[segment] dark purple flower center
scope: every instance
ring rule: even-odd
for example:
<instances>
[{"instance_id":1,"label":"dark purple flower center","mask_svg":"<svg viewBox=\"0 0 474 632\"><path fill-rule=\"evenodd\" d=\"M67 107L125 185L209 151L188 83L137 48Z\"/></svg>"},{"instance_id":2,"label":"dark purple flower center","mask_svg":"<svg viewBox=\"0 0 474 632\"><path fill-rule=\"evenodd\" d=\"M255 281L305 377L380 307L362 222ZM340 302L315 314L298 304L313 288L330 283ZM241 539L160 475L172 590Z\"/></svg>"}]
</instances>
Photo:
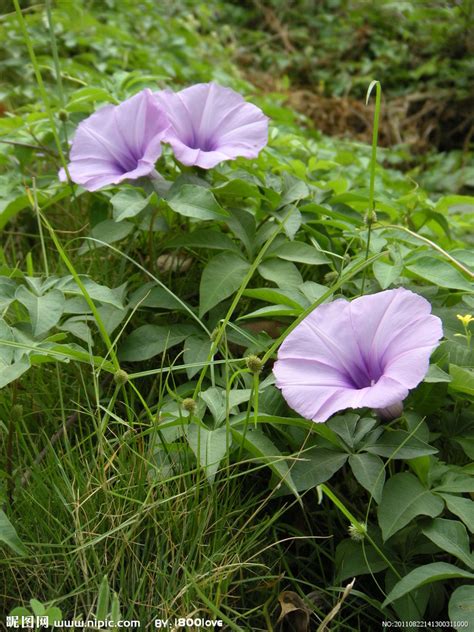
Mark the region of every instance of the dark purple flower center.
<instances>
[{"instance_id":1,"label":"dark purple flower center","mask_svg":"<svg viewBox=\"0 0 474 632\"><path fill-rule=\"evenodd\" d=\"M187 140L186 144L189 148L194 149L198 149L205 152L214 151L216 148L216 143L212 136L208 137L202 137L194 132Z\"/></svg>"},{"instance_id":2,"label":"dark purple flower center","mask_svg":"<svg viewBox=\"0 0 474 632\"><path fill-rule=\"evenodd\" d=\"M384 369L376 359L368 359L361 353L359 360L354 366L351 375L347 376L356 389L360 389L368 387L374 386L382 376L384 372Z\"/></svg>"}]
</instances>

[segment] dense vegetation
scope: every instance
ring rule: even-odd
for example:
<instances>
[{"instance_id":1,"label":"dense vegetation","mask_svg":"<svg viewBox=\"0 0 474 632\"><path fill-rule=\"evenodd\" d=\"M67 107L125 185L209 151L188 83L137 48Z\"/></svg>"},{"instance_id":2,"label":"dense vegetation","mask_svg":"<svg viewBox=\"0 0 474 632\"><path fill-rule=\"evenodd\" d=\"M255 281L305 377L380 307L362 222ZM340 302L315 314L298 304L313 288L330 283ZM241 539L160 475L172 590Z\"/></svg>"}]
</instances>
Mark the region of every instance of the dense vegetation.
<instances>
[{"instance_id":1,"label":"dense vegetation","mask_svg":"<svg viewBox=\"0 0 474 632\"><path fill-rule=\"evenodd\" d=\"M2 444L0 532L2 615L49 614L50 619L136 619L152 630L154 618L197 617L222 620L228 630L379 630L383 621L468 622L473 626L474 564L469 542L474 523L474 352L472 348L474 207L472 84L473 2L398 3L339 0L319 2L156 2L152 0L60 1L43 5L15 1L0 18L0 225L3 230L0 266L0 421ZM317 306L341 297L348 299L403 286L427 299L443 325L444 338L432 355L428 374L406 399L402 416L383 422L370 408L343 411L321 424L303 418L289 408L275 384L272 366L284 337ZM178 89L209 80L235 89L270 116L269 145L255 158L224 162L210 170L182 166L167 147L155 167L164 179L153 184L146 178L91 192L57 177L79 123L105 104L117 104L146 87ZM377 155L371 143L379 84L383 90ZM379 81L365 106L366 91L373 78Z\"/></svg>"}]
</instances>

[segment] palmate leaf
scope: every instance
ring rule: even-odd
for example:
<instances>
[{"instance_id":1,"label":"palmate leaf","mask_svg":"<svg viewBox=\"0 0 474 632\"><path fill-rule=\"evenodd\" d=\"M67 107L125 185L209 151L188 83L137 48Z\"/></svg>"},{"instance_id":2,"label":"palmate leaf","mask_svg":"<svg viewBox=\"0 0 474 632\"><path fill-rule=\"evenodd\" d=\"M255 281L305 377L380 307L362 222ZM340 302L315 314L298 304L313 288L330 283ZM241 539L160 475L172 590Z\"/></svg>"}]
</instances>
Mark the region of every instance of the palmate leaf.
<instances>
[{"instance_id":1,"label":"palmate leaf","mask_svg":"<svg viewBox=\"0 0 474 632\"><path fill-rule=\"evenodd\" d=\"M285 241L283 244L272 250L269 256L275 256L284 260L312 265L321 265L329 263L329 259L324 253L312 246L303 242L295 241L291 242Z\"/></svg>"},{"instance_id":2,"label":"palmate leaf","mask_svg":"<svg viewBox=\"0 0 474 632\"><path fill-rule=\"evenodd\" d=\"M426 527L422 529L422 533L440 548L445 551L456 557L472 570L474 569L474 558L471 553L469 543L469 537L465 527L461 522L454 520L449 520L441 518L436 518Z\"/></svg>"},{"instance_id":3,"label":"palmate leaf","mask_svg":"<svg viewBox=\"0 0 474 632\"><path fill-rule=\"evenodd\" d=\"M379 456L388 457L392 459L409 459L427 455L435 454L438 450L423 441L410 433L404 430L387 430L374 442L365 447L366 451Z\"/></svg>"},{"instance_id":4,"label":"palmate leaf","mask_svg":"<svg viewBox=\"0 0 474 632\"><path fill-rule=\"evenodd\" d=\"M431 257L424 257L419 259L414 263L407 266L407 270L437 286L452 289L464 290L468 292L473 292L473 286L472 281L467 278L457 269L445 261Z\"/></svg>"},{"instance_id":5,"label":"palmate leaf","mask_svg":"<svg viewBox=\"0 0 474 632\"><path fill-rule=\"evenodd\" d=\"M373 497L378 504L381 499L383 487L385 482L385 473L384 464L381 458L375 455L368 453L362 453L358 454L352 454L349 458L349 464L356 479Z\"/></svg>"},{"instance_id":6,"label":"palmate leaf","mask_svg":"<svg viewBox=\"0 0 474 632\"><path fill-rule=\"evenodd\" d=\"M346 579L359 575L372 573L376 573L387 568L388 564L377 552L372 546L355 541L351 539L346 539L339 543L336 550L335 562L336 564L338 581L343 581Z\"/></svg>"},{"instance_id":7,"label":"palmate leaf","mask_svg":"<svg viewBox=\"0 0 474 632\"><path fill-rule=\"evenodd\" d=\"M450 564L442 562L437 562L418 567L409 573L398 582L394 586L381 606L385 607L394 601L407 594L424 585L443 580L450 579L474 579L474 574Z\"/></svg>"},{"instance_id":8,"label":"palmate leaf","mask_svg":"<svg viewBox=\"0 0 474 632\"><path fill-rule=\"evenodd\" d=\"M223 219L230 215L219 205L214 196L209 190L203 187L190 184L183 184L170 197L167 202L171 209L180 215L202 220Z\"/></svg>"},{"instance_id":9,"label":"palmate leaf","mask_svg":"<svg viewBox=\"0 0 474 632\"><path fill-rule=\"evenodd\" d=\"M132 332L125 340L119 349L119 355L120 359L133 362L147 360L180 343L196 331L192 325L180 324L167 326L149 325L143 325Z\"/></svg>"},{"instance_id":10,"label":"palmate leaf","mask_svg":"<svg viewBox=\"0 0 474 632\"><path fill-rule=\"evenodd\" d=\"M307 449L299 455L298 460L292 467L292 475L295 487L299 491L304 491L311 489L328 480L344 465L349 455L345 452L316 447Z\"/></svg>"},{"instance_id":11,"label":"palmate leaf","mask_svg":"<svg viewBox=\"0 0 474 632\"><path fill-rule=\"evenodd\" d=\"M65 306L65 298L63 293L58 290L52 290L44 294L39 296L30 291L25 286L19 286L15 296L18 301L25 306L28 311L30 318L34 336L39 336L46 333L59 322Z\"/></svg>"},{"instance_id":12,"label":"palmate leaf","mask_svg":"<svg viewBox=\"0 0 474 632\"><path fill-rule=\"evenodd\" d=\"M433 518L440 514L444 506L442 499L425 488L413 474L406 472L393 475L387 482L383 490L382 498L378 508L378 520L381 528L384 541L388 540L394 534L405 526L415 517L421 515L427 515Z\"/></svg>"},{"instance_id":13,"label":"palmate leaf","mask_svg":"<svg viewBox=\"0 0 474 632\"><path fill-rule=\"evenodd\" d=\"M444 500L449 511L461 519L472 533L474 533L474 501L463 497L451 494L442 493L441 495Z\"/></svg>"},{"instance_id":14,"label":"palmate leaf","mask_svg":"<svg viewBox=\"0 0 474 632\"><path fill-rule=\"evenodd\" d=\"M0 362L0 389L17 379L31 367L30 360L28 356L23 356L12 364L8 365L3 365Z\"/></svg>"},{"instance_id":15,"label":"palmate leaf","mask_svg":"<svg viewBox=\"0 0 474 632\"><path fill-rule=\"evenodd\" d=\"M188 442L196 457L199 464L205 471L207 479L211 484L213 483L218 469L221 462L224 457L231 442L231 438L228 438L226 427L222 427L211 430L201 425L192 424L187 428L186 433Z\"/></svg>"},{"instance_id":16,"label":"palmate leaf","mask_svg":"<svg viewBox=\"0 0 474 632\"><path fill-rule=\"evenodd\" d=\"M286 459L268 437L260 430L251 428L246 430L241 428L231 427L234 439L256 458L261 461L267 464L284 486L286 486L293 494L299 498L298 490L293 480L292 473L289 468Z\"/></svg>"},{"instance_id":17,"label":"palmate leaf","mask_svg":"<svg viewBox=\"0 0 474 632\"><path fill-rule=\"evenodd\" d=\"M130 217L134 217L140 213L148 204L150 202L151 196L145 197L139 189L135 188L128 189L123 189L113 196L110 201L113 208L113 218L116 222L120 222L125 219Z\"/></svg>"},{"instance_id":18,"label":"palmate leaf","mask_svg":"<svg viewBox=\"0 0 474 632\"><path fill-rule=\"evenodd\" d=\"M231 253L221 253L209 261L202 274L200 286L200 302L199 315L201 317L220 302L234 293L240 286L245 276L250 268L250 264L235 254Z\"/></svg>"}]
</instances>

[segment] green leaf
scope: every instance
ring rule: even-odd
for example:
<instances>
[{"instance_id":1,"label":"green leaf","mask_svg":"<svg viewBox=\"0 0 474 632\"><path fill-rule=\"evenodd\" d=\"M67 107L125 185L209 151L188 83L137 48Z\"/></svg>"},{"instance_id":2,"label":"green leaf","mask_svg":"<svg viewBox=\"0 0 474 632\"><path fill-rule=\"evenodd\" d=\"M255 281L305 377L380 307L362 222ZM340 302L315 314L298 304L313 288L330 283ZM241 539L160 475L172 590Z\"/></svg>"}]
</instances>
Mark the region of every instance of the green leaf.
<instances>
[{"instance_id":1,"label":"green leaf","mask_svg":"<svg viewBox=\"0 0 474 632\"><path fill-rule=\"evenodd\" d=\"M293 289L258 288L253 289L248 289L244 291L243 295L270 303L279 305L281 304L296 308L297 309L308 306L308 301L298 292Z\"/></svg>"},{"instance_id":2,"label":"green leaf","mask_svg":"<svg viewBox=\"0 0 474 632\"><path fill-rule=\"evenodd\" d=\"M63 312L65 304L65 298L62 292L58 290L52 290L43 295L39 296L31 292L24 285L17 288L16 299L25 306L28 311L30 318L34 336L39 336L47 332L58 323Z\"/></svg>"},{"instance_id":3,"label":"green leaf","mask_svg":"<svg viewBox=\"0 0 474 632\"><path fill-rule=\"evenodd\" d=\"M93 227L91 231L91 237L107 244L111 244L126 238L133 230L134 226L131 222L125 221L118 223L113 220L104 220ZM83 255L89 251L102 247L102 244L86 239L81 246L78 252L79 255Z\"/></svg>"},{"instance_id":4,"label":"green leaf","mask_svg":"<svg viewBox=\"0 0 474 632\"><path fill-rule=\"evenodd\" d=\"M454 520L449 520L441 518L437 518L432 521L430 525L422 529L422 533L433 542L441 549L456 557L471 569L474 569L474 558L470 552L469 537L465 527L461 522Z\"/></svg>"},{"instance_id":5,"label":"green leaf","mask_svg":"<svg viewBox=\"0 0 474 632\"><path fill-rule=\"evenodd\" d=\"M336 549L335 562L337 570L337 577L339 582L360 575L379 572L387 568L387 563L377 552L372 546L354 541L350 539L346 539L339 543Z\"/></svg>"},{"instance_id":6,"label":"green leaf","mask_svg":"<svg viewBox=\"0 0 474 632\"><path fill-rule=\"evenodd\" d=\"M439 383L446 382L448 383L452 381L452 377L435 364L431 364L428 371L424 379L424 382L431 383Z\"/></svg>"},{"instance_id":7,"label":"green leaf","mask_svg":"<svg viewBox=\"0 0 474 632\"><path fill-rule=\"evenodd\" d=\"M234 236L238 238L244 245L248 253L253 256L255 245L256 222L254 214L245 210L238 208L231 208L231 215L227 220L227 224Z\"/></svg>"},{"instance_id":8,"label":"green leaf","mask_svg":"<svg viewBox=\"0 0 474 632\"><path fill-rule=\"evenodd\" d=\"M120 610L120 605L119 598L116 592L112 592L112 600L110 612L110 620L114 622L112 630L119 630L117 622L122 618Z\"/></svg>"},{"instance_id":9,"label":"green leaf","mask_svg":"<svg viewBox=\"0 0 474 632\"><path fill-rule=\"evenodd\" d=\"M469 395L474 397L474 370L457 366L450 363L449 368L449 372L451 377L451 381L449 385L449 390Z\"/></svg>"},{"instance_id":10,"label":"green leaf","mask_svg":"<svg viewBox=\"0 0 474 632\"><path fill-rule=\"evenodd\" d=\"M303 283L303 279L296 265L288 261L281 260L276 258L274 259L267 259L259 265L258 270L259 274L266 280L276 283L280 287L292 287L301 285Z\"/></svg>"},{"instance_id":11,"label":"green leaf","mask_svg":"<svg viewBox=\"0 0 474 632\"><path fill-rule=\"evenodd\" d=\"M380 503L383 488L385 481L385 474L384 463L378 456L367 453L354 454L349 457L349 464L356 479L373 497L377 503Z\"/></svg>"},{"instance_id":12,"label":"green leaf","mask_svg":"<svg viewBox=\"0 0 474 632\"><path fill-rule=\"evenodd\" d=\"M384 290L391 286L399 277L403 269L403 265L402 261L394 265L389 264L377 259L373 264L373 273L382 290Z\"/></svg>"},{"instance_id":13,"label":"green leaf","mask_svg":"<svg viewBox=\"0 0 474 632\"><path fill-rule=\"evenodd\" d=\"M81 275L80 277L83 284L92 300L112 305L120 310L124 307L122 300L126 284L113 289L99 284L87 277ZM66 294L71 294L75 296L83 297L82 292L75 280L71 277L64 277L56 287ZM90 310L84 300L84 305L86 312Z\"/></svg>"},{"instance_id":14,"label":"green leaf","mask_svg":"<svg viewBox=\"0 0 474 632\"><path fill-rule=\"evenodd\" d=\"M21 606L20 607L16 607L11 610L10 615L13 616L19 616L17 617L26 616L31 616L31 612L26 608Z\"/></svg>"},{"instance_id":15,"label":"green leaf","mask_svg":"<svg viewBox=\"0 0 474 632\"><path fill-rule=\"evenodd\" d=\"M256 318L269 318L279 316L288 316L292 317L297 316L302 312L302 308L291 308L285 305L269 305L269 306L260 308L244 315L239 318L242 320Z\"/></svg>"},{"instance_id":16,"label":"green leaf","mask_svg":"<svg viewBox=\"0 0 474 632\"><path fill-rule=\"evenodd\" d=\"M16 532L16 531L3 510L0 509L0 541L4 543L12 549L16 553L21 556L27 555L27 551Z\"/></svg>"},{"instance_id":17,"label":"green leaf","mask_svg":"<svg viewBox=\"0 0 474 632\"><path fill-rule=\"evenodd\" d=\"M10 344L0 344L0 367L7 366L11 364L14 358L15 354L15 348ZM6 343L14 343L15 339L12 328L2 319L0 317L0 341L4 341Z\"/></svg>"},{"instance_id":18,"label":"green leaf","mask_svg":"<svg viewBox=\"0 0 474 632\"><path fill-rule=\"evenodd\" d=\"M45 607L42 603L35 599L30 599L30 605L35 616L42 616L44 615L46 611Z\"/></svg>"},{"instance_id":19,"label":"green leaf","mask_svg":"<svg viewBox=\"0 0 474 632\"><path fill-rule=\"evenodd\" d=\"M92 346L93 342L92 335L89 327L87 323L83 317L79 316L80 317L72 317L62 323L59 327L60 331L65 331L70 333L86 343L88 345Z\"/></svg>"},{"instance_id":20,"label":"green leaf","mask_svg":"<svg viewBox=\"0 0 474 632\"><path fill-rule=\"evenodd\" d=\"M120 222L125 219L130 217L134 217L140 213L148 204L151 198L152 194L145 198L141 190L135 189L125 189L120 191L112 197L110 201L113 208L113 218L115 222Z\"/></svg>"},{"instance_id":21,"label":"green leaf","mask_svg":"<svg viewBox=\"0 0 474 632\"><path fill-rule=\"evenodd\" d=\"M276 248L269 253L268 257L277 257L284 260L312 265L320 265L327 264L329 261L328 257L322 252L318 250L313 246L299 241L295 241L291 242L286 242Z\"/></svg>"},{"instance_id":22,"label":"green leaf","mask_svg":"<svg viewBox=\"0 0 474 632\"><path fill-rule=\"evenodd\" d=\"M306 450L299 455L298 459L291 469L293 480L297 490L302 491L313 488L331 478L345 463L348 457L347 453L317 447L313 447Z\"/></svg>"},{"instance_id":23,"label":"green leaf","mask_svg":"<svg viewBox=\"0 0 474 632\"><path fill-rule=\"evenodd\" d=\"M346 445L350 448L354 448L354 436L359 418L358 414L349 412L343 415L338 415L331 418L326 424L338 435L342 438Z\"/></svg>"},{"instance_id":24,"label":"green leaf","mask_svg":"<svg viewBox=\"0 0 474 632\"><path fill-rule=\"evenodd\" d=\"M128 308L123 309L119 309L109 304L103 304L97 308L99 316L104 324L104 328L110 336L115 330L122 322L125 318L128 312Z\"/></svg>"},{"instance_id":25,"label":"green leaf","mask_svg":"<svg viewBox=\"0 0 474 632\"><path fill-rule=\"evenodd\" d=\"M95 105L96 101L103 102L113 102L113 96L103 88L91 87L84 87L73 92L70 97L66 106L66 110L70 112L74 112L78 111L83 112L90 112L91 105Z\"/></svg>"},{"instance_id":26,"label":"green leaf","mask_svg":"<svg viewBox=\"0 0 474 632\"><path fill-rule=\"evenodd\" d=\"M301 428L305 430L311 430L314 424L314 422L301 418L282 417L268 414L259 414L256 418L252 416L252 421L256 421L256 423L264 423L274 425L280 425ZM233 425L245 424L248 421L246 412L241 414L233 416L232 421Z\"/></svg>"},{"instance_id":27,"label":"green leaf","mask_svg":"<svg viewBox=\"0 0 474 632\"><path fill-rule=\"evenodd\" d=\"M212 430L206 428L195 424L190 424L186 431L187 440L196 457L199 464L205 471L209 483L213 483L219 466L227 451L231 440L227 438L227 431L226 427L222 427Z\"/></svg>"},{"instance_id":28,"label":"green leaf","mask_svg":"<svg viewBox=\"0 0 474 632\"><path fill-rule=\"evenodd\" d=\"M301 200L309 196L309 188L305 182L299 179L295 178L286 172L284 175L284 186L280 203L281 207Z\"/></svg>"},{"instance_id":29,"label":"green leaf","mask_svg":"<svg viewBox=\"0 0 474 632\"><path fill-rule=\"evenodd\" d=\"M184 348L183 358L184 364L197 364L202 363L202 366L190 367L185 370L189 379L201 371L202 367L207 360L209 356L212 345L212 341L208 338L203 338L196 336L190 336L186 341Z\"/></svg>"},{"instance_id":30,"label":"green leaf","mask_svg":"<svg viewBox=\"0 0 474 632\"><path fill-rule=\"evenodd\" d=\"M451 564L441 562L437 562L418 567L397 582L383 603L381 608L384 608L391 603L406 594L424 585L443 580L456 579L474 579L474 574L470 572L463 570Z\"/></svg>"},{"instance_id":31,"label":"green leaf","mask_svg":"<svg viewBox=\"0 0 474 632\"><path fill-rule=\"evenodd\" d=\"M395 459L409 459L427 455L436 454L438 450L414 436L409 437L411 433L403 430L387 430L373 443L365 447L366 451L379 456L388 457Z\"/></svg>"},{"instance_id":32,"label":"green leaf","mask_svg":"<svg viewBox=\"0 0 474 632\"><path fill-rule=\"evenodd\" d=\"M200 304L199 313L200 318L216 305L233 294L240 286L250 268L250 264L245 261L235 254L229 253L221 253L210 260L207 264L202 274L200 285Z\"/></svg>"},{"instance_id":33,"label":"green leaf","mask_svg":"<svg viewBox=\"0 0 474 632\"><path fill-rule=\"evenodd\" d=\"M394 534L408 524L414 518L420 515L427 515L433 518L440 514L443 509L443 503L441 499L423 487L413 474L405 472L394 475L387 482L384 487L381 501L378 507L378 520L381 528L384 541L388 540Z\"/></svg>"},{"instance_id":34,"label":"green leaf","mask_svg":"<svg viewBox=\"0 0 474 632\"><path fill-rule=\"evenodd\" d=\"M195 331L194 327L190 325L180 324L167 326L149 325L144 325L134 330L125 340L120 347L119 352L120 359L133 362L147 360L182 342Z\"/></svg>"},{"instance_id":35,"label":"green leaf","mask_svg":"<svg viewBox=\"0 0 474 632\"><path fill-rule=\"evenodd\" d=\"M298 491L294 483L292 473L289 468L286 459L272 442L261 430L255 429L243 429L232 427L232 433L237 442L242 445L250 453L259 460L267 464L282 483L288 487L295 496L299 497Z\"/></svg>"},{"instance_id":36,"label":"green leaf","mask_svg":"<svg viewBox=\"0 0 474 632\"><path fill-rule=\"evenodd\" d=\"M169 249L176 247L199 248L221 250L227 250L236 252L240 252L238 245L226 234L217 230L205 229L198 229L186 234L177 236L167 241L165 246Z\"/></svg>"},{"instance_id":37,"label":"green leaf","mask_svg":"<svg viewBox=\"0 0 474 632\"><path fill-rule=\"evenodd\" d=\"M12 279L5 277L0 277L0 311L3 312L15 299L15 295L17 287L17 283Z\"/></svg>"},{"instance_id":38,"label":"green leaf","mask_svg":"<svg viewBox=\"0 0 474 632\"><path fill-rule=\"evenodd\" d=\"M452 626L458 629L462 629L462 627L469 629L474 627L474 585L464 585L456 589L452 594L449 603L449 618L453 624L459 624Z\"/></svg>"},{"instance_id":39,"label":"green leaf","mask_svg":"<svg viewBox=\"0 0 474 632\"><path fill-rule=\"evenodd\" d=\"M442 493L441 495L444 500L449 511L461 519L472 533L474 533L474 501L458 496Z\"/></svg>"},{"instance_id":40,"label":"green leaf","mask_svg":"<svg viewBox=\"0 0 474 632\"><path fill-rule=\"evenodd\" d=\"M298 208L294 205L290 205L285 207L280 211L275 213L275 217L276 217L282 222L284 221L283 229L286 234L290 240L294 239L302 223L302 217L300 212Z\"/></svg>"},{"instance_id":41,"label":"green leaf","mask_svg":"<svg viewBox=\"0 0 474 632\"><path fill-rule=\"evenodd\" d=\"M435 487L433 491L437 492L460 493L474 493L474 476L455 471L456 472L448 472L443 478L440 484Z\"/></svg>"},{"instance_id":42,"label":"green leaf","mask_svg":"<svg viewBox=\"0 0 474 632\"><path fill-rule=\"evenodd\" d=\"M462 273L447 262L436 258L427 256L419 259L411 265L407 266L407 270L428 281L435 285L450 289L457 289L472 292L473 288L472 281L469 281Z\"/></svg>"},{"instance_id":43,"label":"green leaf","mask_svg":"<svg viewBox=\"0 0 474 632\"><path fill-rule=\"evenodd\" d=\"M167 201L168 205L177 213L183 216L204 220L222 220L230 215L219 205L211 191L203 187L190 184L183 184Z\"/></svg>"},{"instance_id":44,"label":"green leaf","mask_svg":"<svg viewBox=\"0 0 474 632\"><path fill-rule=\"evenodd\" d=\"M474 436L469 436L465 437L453 437L453 440L460 445L467 456L472 460L474 460Z\"/></svg>"},{"instance_id":45,"label":"green leaf","mask_svg":"<svg viewBox=\"0 0 474 632\"><path fill-rule=\"evenodd\" d=\"M163 287L155 285L152 281L141 286L130 296L129 301L131 308L136 306L170 310L184 310L183 306L174 295Z\"/></svg>"},{"instance_id":46,"label":"green leaf","mask_svg":"<svg viewBox=\"0 0 474 632\"><path fill-rule=\"evenodd\" d=\"M107 576L104 576L101 582L99 589L97 602L96 615L96 620L105 620L109 612L109 608L110 590L108 583Z\"/></svg>"},{"instance_id":47,"label":"green leaf","mask_svg":"<svg viewBox=\"0 0 474 632\"><path fill-rule=\"evenodd\" d=\"M215 424L219 424L226 417L226 391L222 388L213 386L202 392L199 395L206 405L213 417Z\"/></svg>"},{"instance_id":48,"label":"green leaf","mask_svg":"<svg viewBox=\"0 0 474 632\"><path fill-rule=\"evenodd\" d=\"M52 606L47 609L45 614L48 618L49 622L49 625L54 624L63 620L63 616L61 610L57 607Z\"/></svg>"},{"instance_id":49,"label":"green leaf","mask_svg":"<svg viewBox=\"0 0 474 632\"><path fill-rule=\"evenodd\" d=\"M241 198L251 197L255 199L261 197L258 187L254 184L245 180L238 178L234 178L212 188L213 192L218 195Z\"/></svg>"}]
</instances>

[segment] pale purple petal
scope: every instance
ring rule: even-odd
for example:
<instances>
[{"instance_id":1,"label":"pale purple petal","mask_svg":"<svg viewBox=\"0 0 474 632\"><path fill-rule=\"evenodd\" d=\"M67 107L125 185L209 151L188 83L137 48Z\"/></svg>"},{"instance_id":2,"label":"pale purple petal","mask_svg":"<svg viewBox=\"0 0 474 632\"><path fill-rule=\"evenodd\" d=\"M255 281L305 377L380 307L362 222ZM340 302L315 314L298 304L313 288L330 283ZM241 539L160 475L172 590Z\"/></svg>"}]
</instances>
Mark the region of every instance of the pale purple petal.
<instances>
[{"instance_id":1,"label":"pale purple petal","mask_svg":"<svg viewBox=\"0 0 474 632\"><path fill-rule=\"evenodd\" d=\"M161 154L161 142L169 123L165 113L158 105L150 90L146 89L116 106L108 105L99 110L79 124L72 145L68 170L72 180L88 190L93 191L108 185L145 176L152 172L156 161ZM63 169L58 173L61 180L65 180L65 173Z\"/></svg>"},{"instance_id":2,"label":"pale purple petal","mask_svg":"<svg viewBox=\"0 0 474 632\"><path fill-rule=\"evenodd\" d=\"M289 334L280 348L274 368L276 383L290 406L302 415L315 421L324 421L336 412L348 408L370 407L375 409L398 410L409 391L423 379L428 369L430 355L442 336L441 320L432 315L430 303L416 293L400 288L354 299L351 303L343 299L316 308Z\"/></svg>"},{"instance_id":3,"label":"pale purple petal","mask_svg":"<svg viewBox=\"0 0 474 632\"><path fill-rule=\"evenodd\" d=\"M157 101L165 110L171 125L165 140L171 145L178 160L187 166L196 165L206 169L211 168L223 161L240 157L255 158L268 141L268 119L257 106L245 101L242 96L234 91L211 82L207 84L198 84L176 93L166 90L154 94Z\"/></svg>"}]
</instances>

